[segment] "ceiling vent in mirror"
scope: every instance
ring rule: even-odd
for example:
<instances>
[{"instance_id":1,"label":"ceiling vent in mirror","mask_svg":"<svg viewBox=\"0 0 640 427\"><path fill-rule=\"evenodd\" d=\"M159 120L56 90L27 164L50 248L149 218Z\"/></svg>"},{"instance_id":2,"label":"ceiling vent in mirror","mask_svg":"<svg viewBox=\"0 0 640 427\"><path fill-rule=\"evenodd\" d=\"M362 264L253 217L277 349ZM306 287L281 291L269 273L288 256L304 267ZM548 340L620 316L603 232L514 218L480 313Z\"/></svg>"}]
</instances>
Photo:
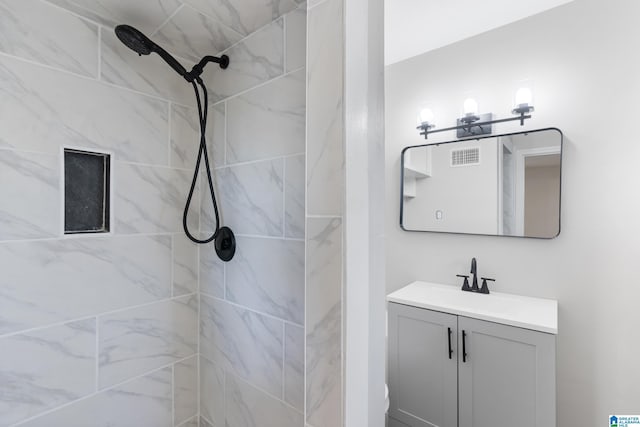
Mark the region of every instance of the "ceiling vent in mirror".
<instances>
[{"instance_id":1,"label":"ceiling vent in mirror","mask_svg":"<svg viewBox=\"0 0 640 427\"><path fill-rule=\"evenodd\" d=\"M461 166L478 165L480 162L480 151L479 147L475 147L471 148L467 148L451 150L451 166L454 167Z\"/></svg>"}]
</instances>

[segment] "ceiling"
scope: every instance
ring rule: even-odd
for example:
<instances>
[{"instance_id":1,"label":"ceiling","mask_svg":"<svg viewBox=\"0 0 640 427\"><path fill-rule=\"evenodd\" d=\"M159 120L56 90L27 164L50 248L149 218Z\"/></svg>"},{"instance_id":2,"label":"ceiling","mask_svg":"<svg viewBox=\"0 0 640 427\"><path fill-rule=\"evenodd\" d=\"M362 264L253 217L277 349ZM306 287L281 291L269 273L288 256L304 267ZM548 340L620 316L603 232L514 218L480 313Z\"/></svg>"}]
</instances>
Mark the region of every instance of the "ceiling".
<instances>
[{"instance_id":1,"label":"ceiling","mask_svg":"<svg viewBox=\"0 0 640 427\"><path fill-rule=\"evenodd\" d=\"M48 0L48 1L108 27L114 27L119 24L127 24L137 28L175 55L195 62L206 55L218 53L258 29L297 7L305 0Z\"/></svg>"},{"instance_id":2,"label":"ceiling","mask_svg":"<svg viewBox=\"0 0 640 427\"><path fill-rule=\"evenodd\" d=\"M544 11L563 4L568 3L573 0L537 0L531 1L503 0L385 0L385 65L392 64L473 36Z\"/></svg>"}]
</instances>

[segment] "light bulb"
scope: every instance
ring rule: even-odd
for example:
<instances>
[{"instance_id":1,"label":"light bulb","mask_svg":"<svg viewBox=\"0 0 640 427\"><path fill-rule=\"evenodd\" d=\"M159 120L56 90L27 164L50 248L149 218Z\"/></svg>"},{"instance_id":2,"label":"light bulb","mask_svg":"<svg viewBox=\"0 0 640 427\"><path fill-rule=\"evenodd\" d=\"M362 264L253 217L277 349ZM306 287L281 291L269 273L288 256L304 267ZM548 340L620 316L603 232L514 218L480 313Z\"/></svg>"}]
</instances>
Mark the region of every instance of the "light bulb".
<instances>
[{"instance_id":1,"label":"light bulb","mask_svg":"<svg viewBox=\"0 0 640 427\"><path fill-rule=\"evenodd\" d=\"M515 107L531 106L533 102L532 101L532 93L530 89L526 87L518 89L515 96Z\"/></svg>"},{"instance_id":2,"label":"light bulb","mask_svg":"<svg viewBox=\"0 0 640 427\"><path fill-rule=\"evenodd\" d=\"M432 110L429 108L423 108L420 112L418 120L419 124L427 123L432 124L434 119L434 115Z\"/></svg>"},{"instance_id":3,"label":"light bulb","mask_svg":"<svg viewBox=\"0 0 640 427\"><path fill-rule=\"evenodd\" d=\"M464 101L463 111L464 109L464 114L468 116L474 116L478 114L478 104L476 100L472 98L469 98Z\"/></svg>"}]
</instances>

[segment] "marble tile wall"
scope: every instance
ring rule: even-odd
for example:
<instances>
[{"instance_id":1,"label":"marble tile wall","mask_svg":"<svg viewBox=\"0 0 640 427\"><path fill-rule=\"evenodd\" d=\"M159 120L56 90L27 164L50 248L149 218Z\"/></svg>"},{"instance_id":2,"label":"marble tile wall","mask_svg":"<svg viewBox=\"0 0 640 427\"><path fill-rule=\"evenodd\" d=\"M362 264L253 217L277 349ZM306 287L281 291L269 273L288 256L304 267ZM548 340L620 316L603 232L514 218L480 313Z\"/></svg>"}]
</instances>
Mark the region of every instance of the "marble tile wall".
<instances>
[{"instance_id":1,"label":"marble tile wall","mask_svg":"<svg viewBox=\"0 0 640 427\"><path fill-rule=\"evenodd\" d=\"M266 0L248 9L245 2L215 2L203 0L153 0L134 2L123 0L0 0L0 272L0 426L142 427L305 426L305 344L307 260L306 225L306 43L307 21L306 2L295 0ZM185 238L181 229L182 209L196 155L198 131L191 89L155 55L139 57L117 43L112 26L125 22L136 26L173 51L187 66L212 46L203 39L216 40L233 61L225 73L209 67L203 76L210 87L210 119L208 132L223 221L234 228L238 238L238 254L231 264L220 263L211 247L198 248ZM111 234L68 237L62 234L62 146L106 151L112 155L113 220ZM214 228L208 197L200 182L189 217L191 227L207 232Z\"/></svg>"},{"instance_id":2,"label":"marble tile wall","mask_svg":"<svg viewBox=\"0 0 640 427\"><path fill-rule=\"evenodd\" d=\"M307 157L306 180L307 203L306 230L306 356L305 364L306 380L306 422L308 427L333 427L343 425L343 304L343 205L345 176L343 86L344 63L343 0L312 0L308 8L307 97Z\"/></svg>"},{"instance_id":3,"label":"marble tile wall","mask_svg":"<svg viewBox=\"0 0 640 427\"><path fill-rule=\"evenodd\" d=\"M127 20L128 14L106 13L118 6L137 8L144 30L158 28L181 3L176 0L140 1L85 1L0 0L0 272L0 426L163 427L198 424L198 309L198 248L184 237L181 227L182 211L198 141L191 119L195 114L190 89L152 56L141 58L115 42L112 24ZM62 148L66 146L110 152L112 156L112 231L107 235L63 236ZM189 218L195 230L199 225L199 200ZM89 9L94 8L95 15L84 14Z\"/></svg>"},{"instance_id":4,"label":"marble tile wall","mask_svg":"<svg viewBox=\"0 0 640 427\"><path fill-rule=\"evenodd\" d=\"M305 224L306 52L306 7L302 5L252 33L225 52L232 58L228 71L206 70L205 77L211 88L217 119L226 129L211 136L212 151L219 154L215 174L223 224L231 227L236 234L237 250L235 258L229 263L220 263L213 250L202 249L200 253L200 402L201 426L226 427L304 427ZM202 191L201 232L211 232L215 227L209 194ZM242 33L257 26L255 22L239 20L235 29ZM280 0L279 7L289 7L288 2ZM198 8L201 1L193 0L189 3Z\"/></svg>"}]
</instances>

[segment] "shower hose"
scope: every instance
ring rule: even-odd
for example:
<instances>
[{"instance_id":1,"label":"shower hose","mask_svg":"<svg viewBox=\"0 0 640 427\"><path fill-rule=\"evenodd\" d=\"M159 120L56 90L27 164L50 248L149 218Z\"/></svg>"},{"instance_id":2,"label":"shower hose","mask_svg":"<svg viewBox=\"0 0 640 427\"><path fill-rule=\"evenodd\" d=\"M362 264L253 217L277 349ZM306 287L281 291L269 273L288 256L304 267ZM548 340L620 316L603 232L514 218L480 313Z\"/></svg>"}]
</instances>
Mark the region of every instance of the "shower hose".
<instances>
[{"instance_id":1,"label":"shower hose","mask_svg":"<svg viewBox=\"0 0 640 427\"><path fill-rule=\"evenodd\" d=\"M196 164L192 181L183 214L183 226L186 236L193 242L199 244L206 244L216 239L220 229L220 220L212 176L206 140L206 131L208 111L208 96L206 87L200 77L191 82L194 89L197 102L200 128L200 141ZM192 234L189 230L188 223L188 214L197 182L202 158L204 158L205 167L209 191L211 196L215 220L215 229L212 235L205 239L199 239ZM198 85L202 88L204 105L203 107L200 93L198 89Z\"/></svg>"}]
</instances>

